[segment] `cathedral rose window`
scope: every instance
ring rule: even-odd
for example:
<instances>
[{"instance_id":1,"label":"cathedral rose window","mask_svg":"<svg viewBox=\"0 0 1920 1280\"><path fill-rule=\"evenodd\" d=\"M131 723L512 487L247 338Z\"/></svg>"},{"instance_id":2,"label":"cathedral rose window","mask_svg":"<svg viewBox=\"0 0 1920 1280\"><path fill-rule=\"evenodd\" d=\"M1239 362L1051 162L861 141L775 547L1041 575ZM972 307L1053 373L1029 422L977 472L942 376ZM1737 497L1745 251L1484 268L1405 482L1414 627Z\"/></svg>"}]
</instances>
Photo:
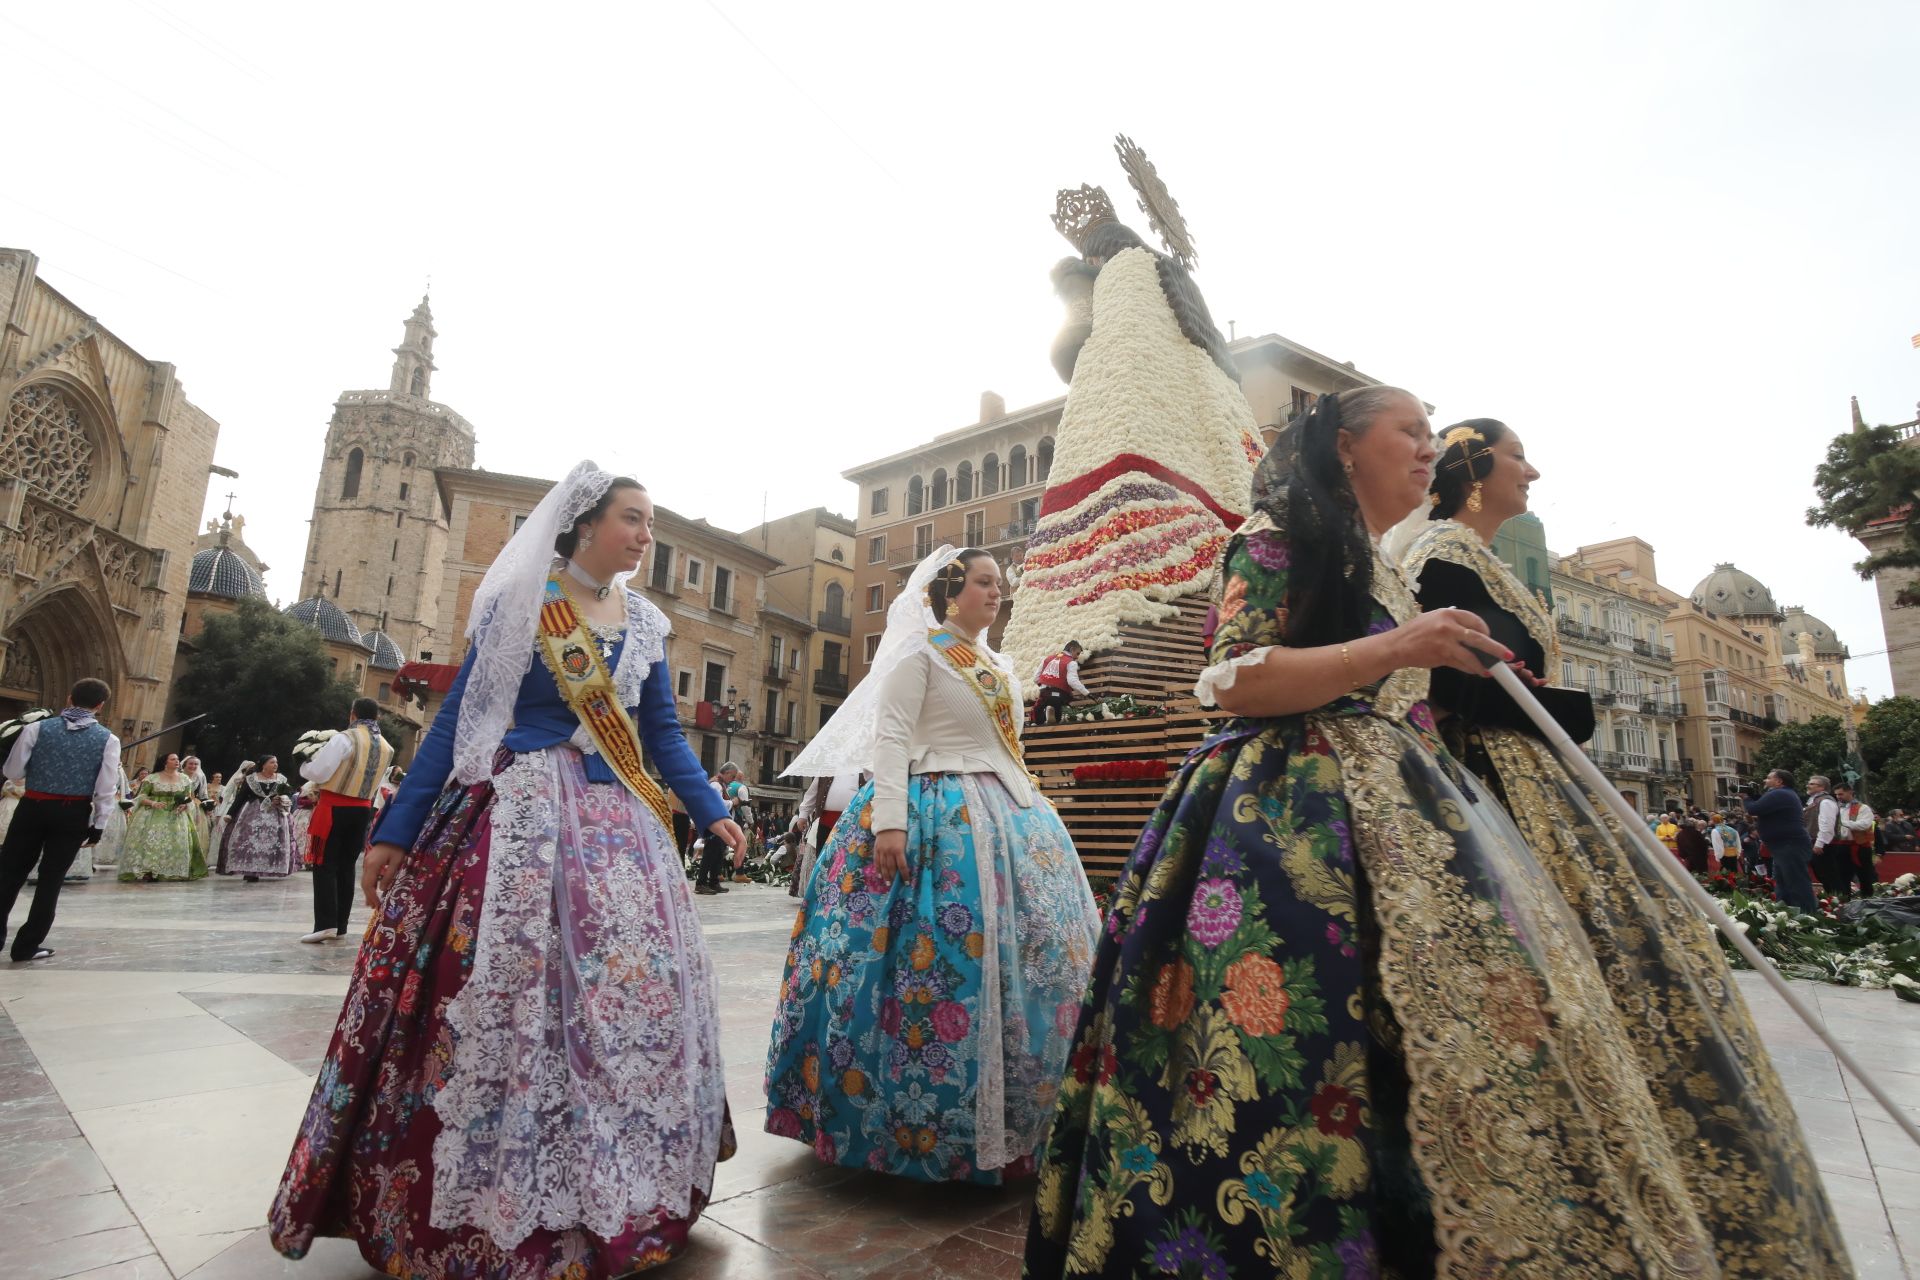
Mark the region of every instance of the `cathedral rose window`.
<instances>
[{"instance_id":1,"label":"cathedral rose window","mask_svg":"<svg viewBox=\"0 0 1920 1280\"><path fill-rule=\"evenodd\" d=\"M0 433L0 469L15 474L59 504L72 508L78 507L89 487L96 460L96 447L86 428L83 410L55 385L38 384L18 389L9 401L4 433Z\"/></svg>"}]
</instances>

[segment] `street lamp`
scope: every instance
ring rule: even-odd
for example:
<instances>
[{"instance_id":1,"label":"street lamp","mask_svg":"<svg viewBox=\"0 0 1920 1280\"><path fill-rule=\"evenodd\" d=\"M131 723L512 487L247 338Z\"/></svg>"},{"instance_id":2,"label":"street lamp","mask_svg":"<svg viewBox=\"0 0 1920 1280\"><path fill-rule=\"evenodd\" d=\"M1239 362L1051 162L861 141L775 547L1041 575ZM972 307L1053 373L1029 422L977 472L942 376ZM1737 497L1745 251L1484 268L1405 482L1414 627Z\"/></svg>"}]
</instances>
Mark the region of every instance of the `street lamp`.
<instances>
[{"instance_id":1,"label":"street lamp","mask_svg":"<svg viewBox=\"0 0 1920 1280\"><path fill-rule=\"evenodd\" d=\"M731 739L736 732L743 732L751 714L751 705L747 702L738 700L736 687L730 685L726 690L726 701L720 709L720 722L718 726L726 736L725 759L732 760Z\"/></svg>"}]
</instances>

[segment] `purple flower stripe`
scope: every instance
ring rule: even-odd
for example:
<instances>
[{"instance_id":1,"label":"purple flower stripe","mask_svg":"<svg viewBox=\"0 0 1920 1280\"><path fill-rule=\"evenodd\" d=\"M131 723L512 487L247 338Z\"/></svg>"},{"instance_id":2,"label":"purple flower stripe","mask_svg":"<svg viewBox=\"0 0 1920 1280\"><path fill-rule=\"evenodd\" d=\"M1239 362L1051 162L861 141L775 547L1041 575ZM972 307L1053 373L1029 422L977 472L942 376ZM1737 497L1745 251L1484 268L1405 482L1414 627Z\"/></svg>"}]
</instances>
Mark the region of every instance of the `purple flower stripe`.
<instances>
[{"instance_id":1,"label":"purple flower stripe","mask_svg":"<svg viewBox=\"0 0 1920 1280\"><path fill-rule=\"evenodd\" d=\"M1156 483L1127 483L1101 496L1095 504L1070 519L1035 532L1027 541L1030 548L1042 547L1085 531L1118 507L1144 501L1164 502L1178 500L1182 495L1170 485Z\"/></svg>"}]
</instances>

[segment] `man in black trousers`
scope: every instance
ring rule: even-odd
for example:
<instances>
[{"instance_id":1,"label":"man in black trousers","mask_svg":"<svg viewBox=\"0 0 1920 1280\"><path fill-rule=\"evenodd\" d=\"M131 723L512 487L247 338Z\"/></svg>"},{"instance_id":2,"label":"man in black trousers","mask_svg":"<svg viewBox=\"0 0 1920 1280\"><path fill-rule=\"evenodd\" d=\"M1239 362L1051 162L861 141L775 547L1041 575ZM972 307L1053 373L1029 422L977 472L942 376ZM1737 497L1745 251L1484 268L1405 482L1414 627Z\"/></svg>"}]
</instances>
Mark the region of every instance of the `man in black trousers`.
<instances>
[{"instance_id":1,"label":"man in black trousers","mask_svg":"<svg viewBox=\"0 0 1920 1280\"><path fill-rule=\"evenodd\" d=\"M96 717L111 695L106 682L89 677L75 684L62 714L23 726L3 766L5 779L24 782L25 789L0 850L0 942L5 940L6 920L26 879L39 864L39 879L27 917L15 935L9 956L17 963L52 957L54 950L42 945L51 928L64 876L82 846L96 844L118 799L121 743Z\"/></svg>"},{"instance_id":2,"label":"man in black trousers","mask_svg":"<svg viewBox=\"0 0 1920 1280\"><path fill-rule=\"evenodd\" d=\"M320 862L313 869L314 929L300 941L315 944L345 936L356 889L355 866L365 845L372 816L372 801L394 760L395 749L382 738L378 723L378 703L364 696L354 701L348 728L329 739L301 768L302 777L319 785L319 798L309 826L311 840L321 848Z\"/></svg>"}]
</instances>

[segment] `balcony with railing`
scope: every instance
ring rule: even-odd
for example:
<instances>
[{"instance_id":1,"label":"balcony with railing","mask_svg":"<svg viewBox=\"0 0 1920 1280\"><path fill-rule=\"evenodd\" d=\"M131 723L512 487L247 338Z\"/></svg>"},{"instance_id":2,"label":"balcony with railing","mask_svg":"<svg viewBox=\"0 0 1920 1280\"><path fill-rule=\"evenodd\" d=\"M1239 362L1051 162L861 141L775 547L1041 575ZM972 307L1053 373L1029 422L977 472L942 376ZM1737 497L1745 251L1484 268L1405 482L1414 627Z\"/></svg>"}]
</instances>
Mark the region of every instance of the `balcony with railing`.
<instances>
[{"instance_id":1,"label":"balcony with railing","mask_svg":"<svg viewBox=\"0 0 1920 1280\"><path fill-rule=\"evenodd\" d=\"M1617 774L1645 775L1652 772L1651 762L1648 756L1638 753L1625 753L1614 751L1597 751L1593 753L1593 760L1604 770L1609 770Z\"/></svg>"},{"instance_id":2,"label":"balcony with railing","mask_svg":"<svg viewBox=\"0 0 1920 1280\"><path fill-rule=\"evenodd\" d=\"M1018 520L986 527L979 537L966 540L987 551L999 553L1003 548L1013 548L1029 537L1037 526L1037 520ZM892 552L887 562L889 570L900 574L909 571L930 555L938 544L938 540L916 543L911 549Z\"/></svg>"},{"instance_id":3,"label":"balcony with railing","mask_svg":"<svg viewBox=\"0 0 1920 1280\"><path fill-rule=\"evenodd\" d=\"M786 685L792 676L780 661L772 661L767 666L765 672L765 680L768 684L782 686Z\"/></svg>"},{"instance_id":4,"label":"balcony with railing","mask_svg":"<svg viewBox=\"0 0 1920 1280\"><path fill-rule=\"evenodd\" d=\"M815 672L813 686L814 693L827 696L844 695L849 689L847 674L837 671L822 669Z\"/></svg>"},{"instance_id":5,"label":"balcony with railing","mask_svg":"<svg viewBox=\"0 0 1920 1280\"><path fill-rule=\"evenodd\" d=\"M1637 655L1665 665L1671 665L1673 658L1673 652L1671 648L1642 639L1636 638L1631 641L1631 648Z\"/></svg>"},{"instance_id":6,"label":"balcony with railing","mask_svg":"<svg viewBox=\"0 0 1920 1280\"><path fill-rule=\"evenodd\" d=\"M851 616L821 611L816 616L816 628L821 631L844 636L851 635Z\"/></svg>"},{"instance_id":7,"label":"balcony with railing","mask_svg":"<svg viewBox=\"0 0 1920 1280\"><path fill-rule=\"evenodd\" d=\"M1597 646L1604 647L1610 643L1609 633L1604 629L1579 622L1572 618L1563 616L1556 619L1557 628L1563 636Z\"/></svg>"},{"instance_id":8,"label":"balcony with railing","mask_svg":"<svg viewBox=\"0 0 1920 1280\"><path fill-rule=\"evenodd\" d=\"M1644 714L1661 718L1674 719L1685 717L1684 704L1652 698L1643 698L1639 700L1640 711Z\"/></svg>"},{"instance_id":9,"label":"balcony with railing","mask_svg":"<svg viewBox=\"0 0 1920 1280\"><path fill-rule=\"evenodd\" d=\"M1780 722L1772 715L1758 715L1738 709L1732 709L1729 716L1734 722L1767 732L1771 732L1779 727Z\"/></svg>"}]
</instances>

